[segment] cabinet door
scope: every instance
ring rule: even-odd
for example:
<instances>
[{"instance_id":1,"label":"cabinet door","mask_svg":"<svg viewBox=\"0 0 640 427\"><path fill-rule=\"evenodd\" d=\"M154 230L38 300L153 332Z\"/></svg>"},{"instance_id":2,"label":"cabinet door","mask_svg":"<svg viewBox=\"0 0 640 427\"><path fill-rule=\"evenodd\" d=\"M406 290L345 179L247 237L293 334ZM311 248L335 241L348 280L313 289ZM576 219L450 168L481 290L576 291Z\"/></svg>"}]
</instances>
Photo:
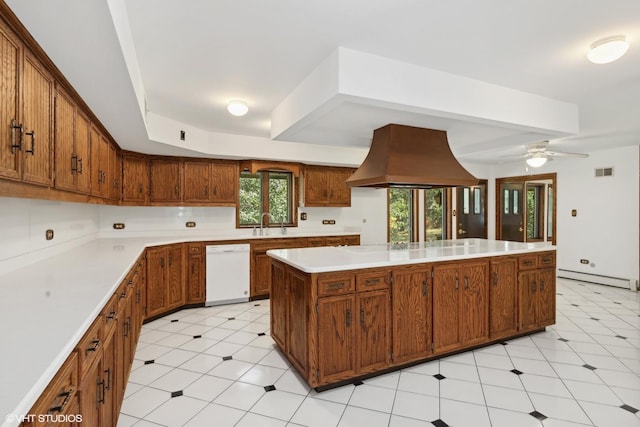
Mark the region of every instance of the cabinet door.
<instances>
[{"instance_id":1,"label":"cabinet door","mask_svg":"<svg viewBox=\"0 0 640 427\"><path fill-rule=\"evenodd\" d=\"M459 264L446 264L444 265L436 265L433 269L434 276L433 283L433 322L434 328L433 333L434 351L438 353L454 349L461 345L460 326L460 289Z\"/></svg>"},{"instance_id":2,"label":"cabinet door","mask_svg":"<svg viewBox=\"0 0 640 427\"><path fill-rule=\"evenodd\" d=\"M264 252L259 252L254 255L254 291L252 296L261 296L265 295L268 296L270 292L270 257Z\"/></svg>"},{"instance_id":3,"label":"cabinet door","mask_svg":"<svg viewBox=\"0 0 640 427\"><path fill-rule=\"evenodd\" d=\"M286 329L287 321L287 297L285 277L285 269L282 263L273 263L271 271L272 277L272 283L270 305L270 326L271 336L284 352L286 352L287 346L287 333Z\"/></svg>"},{"instance_id":4,"label":"cabinet door","mask_svg":"<svg viewBox=\"0 0 640 427\"><path fill-rule=\"evenodd\" d=\"M53 183L52 173L54 100L54 79L31 53L25 50L25 58L23 64L23 104L24 136L22 153L23 159L23 178L25 182L49 186Z\"/></svg>"},{"instance_id":5,"label":"cabinet door","mask_svg":"<svg viewBox=\"0 0 640 427\"><path fill-rule=\"evenodd\" d=\"M326 168L314 168L310 167L305 169L304 174L305 206L326 206L328 201L328 185Z\"/></svg>"},{"instance_id":6,"label":"cabinet door","mask_svg":"<svg viewBox=\"0 0 640 427\"><path fill-rule=\"evenodd\" d=\"M537 315L538 325L542 327L555 324L556 302L555 268L553 269L543 269L539 271L538 310Z\"/></svg>"},{"instance_id":7,"label":"cabinet door","mask_svg":"<svg viewBox=\"0 0 640 427\"><path fill-rule=\"evenodd\" d=\"M122 184L122 202L132 202L136 204L144 204L147 202L149 177L149 167L147 157L125 154L122 160L123 181Z\"/></svg>"},{"instance_id":8,"label":"cabinet door","mask_svg":"<svg viewBox=\"0 0 640 427\"><path fill-rule=\"evenodd\" d=\"M357 307L356 312L358 315L359 326L357 334L357 372L361 374L383 368L390 364L391 343L390 324L390 297L389 290L380 290L361 293L357 297Z\"/></svg>"},{"instance_id":9,"label":"cabinet door","mask_svg":"<svg viewBox=\"0 0 640 427\"><path fill-rule=\"evenodd\" d=\"M117 151L116 147L106 140L108 150L109 164L106 181L108 185L108 189L106 193L109 198L113 200L120 200L122 195L122 160Z\"/></svg>"},{"instance_id":10,"label":"cabinet door","mask_svg":"<svg viewBox=\"0 0 640 427\"><path fill-rule=\"evenodd\" d=\"M489 316L488 262L484 261L475 263L468 262L463 264L462 270L462 283L463 289L461 301L461 341L462 345L470 345L481 342L486 341L489 335L489 326L488 322Z\"/></svg>"},{"instance_id":11,"label":"cabinet door","mask_svg":"<svg viewBox=\"0 0 640 427\"><path fill-rule=\"evenodd\" d=\"M392 287L393 351L393 363L400 363L425 357L430 353L432 323L430 314L431 300L431 295L428 279L428 271L424 269L409 269L407 270L394 270Z\"/></svg>"},{"instance_id":12,"label":"cabinet door","mask_svg":"<svg viewBox=\"0 0 640 427\"><path fill-rule=\"evenodd\" d=\"M101 419L103 427L116 425L117 414L117 410L115 390L115 380L116 358L117 357L115 339L115 332L108 334L104 342L102 366L103 371L102 375L102 379L105 383L104 388L104 401L101 410Z\"/></svg>"},{"instance_id":13,"label":"cabinet door","mask_svg":"<svg viewBox=\"0 0 640 427\"><path fill-rule=\"evenodd\" d=\"M237 164L228 163L214 163L212 166L213 188L211 201L217 203L233 204L237 203L239 195L238 191L239 179L239 172Z\"/></svg>"},{"instance_id":14,"label":"cabinet door","mask_svg":"<svg viewBox=\"0 0 640 427\"><path fill-rule=\"evenodd\" d=\"M519 330L522 331L533 329L537 326L536 309L537 311L537 271L523 271L518 274L518 316Z\"/></svg>"},{"instance_id":15,"label":"cabinet door","mask_svg":"<svg viewBox=\"0 0 640 427\"><path fill-rule=\"evenodd\" d=\"M101 413L101 407L105 390L105 384L102 380L103 370L101 356L92 366L87 373L86 377L81 384L78 392L80 409L82 416L82 422L86 425L97 426L101 425L100 417Z\"/></svg>"},{"instance_id":16,"label":"cabinet door","mask_svg":"<svg viewBox=\"0 0 640 427\"><path fill-rule=\"evenodd\" d=\"M211 179L212 180L210 163L202 161L185 161L183 168L184 181L183 201L193 203L206 203L210 201L212 197Z\"/></svg>"},{"instance_id":17,"label":"cabinet door","mask_svg":"<svg viewBox=\"0 0 640 427\"><path fill-rule=\"evenodd\" d=\"M91 179L90 158L90 123L87 117L78 111L76 114L76 121L74 143L74 149L77 160L76 177L76 190L84 194L88 194L90 191Z\"/></svg>"},{"instance_id":18,"label":"cabinet door","mask_svg":"<svg viewBox=\"0 0 640 427\"><path fill-rule=\"evenodd\" d=\"M491 339L496 339L501 337L515 334L517 330L517 258L502 257L491 260L490 289L490 295L489 326Z\"/></svg>"},{"instance_id":19,"label":"cabinet door","mask_svg":"<svg viewBox=\"0 0 640 427\"><path fill-rule=\"evenodd\" d=\"M147 316L152 317L164 311L167 305L165 287L166 289L165 278L165 250L162 248L147 249Z\"/></svg>"},{"instance_id":20,"label":"cabinet door","mask_svg":"<svg viewBox=\"0 0 640 427\"><path fill-rule=\"evenodd\" d=\"M75 105L71 99L62 91L58 89L55 101L55 187L59 189L68 190L75 190L75 175L78 168L78 159L74 151L75 115Z\"/></svg>"},{"instance_id":21,"label":"cabinet door","mask_svg":"<svg viewBox=\"0 0 640 427\"><path fill-rule=\"evenodd\" d=\"M98 130L92 126L90 130L90 165L91 195L99 197L103 197L105 184L103 183L105 171L104 170L101 161L107 154L101 140L101 136Z\"/></svg>"},{"instance_id":22,"label":"cabinet door","mask_svg":"<svg viewBox=\"0 0 640 427\"><path fill-rule=\"evenodd\" d=\"M192 253L191 250L189 252L188 282L187 297L187 303L192 304L201 303L205 303L205 273L204 271L205 267L204 258L201 250L197 253ZM190 245L190 249L194 246Z\"/></svg>"},{"instance_id":23,"label":"cabinet door","mask_svg":"<svg viewBox=\"0 0 640 427\"><path fill-rule=\"evenodd\" d=\"M327 172L328 178L328 201L331 206L351 206L351 188L346 185L346 181L354 171L350 169L332 169Z\"/></svg>"},{"instance_id":24,"label":"cabinet door","mask_svg":"<svg viewBox=\"0 0 640 427\"><path fill-rule=\"evenodd\" d=\"M0 176L13 179L21 179L20 163L22 152L18 149L11 147L19 142L19 130L12 128L12 123L19 125L21 121L19 106L19 86L18 69L22 53L22 44L14 33L0 19L0 55L1 59L0 66Z\"/></svg>"},{"instance_id":25,"label":"cabinet door","mask_svg":"<svg viewBox=\"0 0 640 427\"><path fill-rule=\"evenodd\" d=\"M152 159L150 163L150 189L151 187L150 198L150 202L179 202L181 199L181 161L158 159Z\"/></svg>"},{"instance_id":26,"label":"cabinet door","mask_svg":"<svg viewBox=\"0 0 640 427\"><path fill-rule=\"evenodd\" d=\"M182 255L182 244L170 246L167 250L167 275L166 279L167 283L167 309L175 308L184 304L183 270Z\"/></svg>"},{"instance_id":27,"label":"cabinet door","mask_svg":"<svg viewBox=\"0 0 640 427\"><path fill-rule=\"evenodd\" d=\"M354 295L318 298L318 343L319 365L319 382L328 382L346 378L355 374L356 370L354 357L355 353L354 343L356 323L358 321L356 317L354 299Z\"/></svg>"},{"instance_id":28,"label":"cabinet door","mask_svg":"<svg viewBox=\"0 0 640 427\"><path fill-rule=\"evenodd\" d=\"M293 363L300 372L307 372L309 366L308 343L309 335L307 329L307 323L309 318L308 305L308 291L310 284L305 276L289 270L286 279L289 285L287 303L288 323L289 327L287 339L288 344L287 348L289 360Z\"/></svg>"}]
</instances>

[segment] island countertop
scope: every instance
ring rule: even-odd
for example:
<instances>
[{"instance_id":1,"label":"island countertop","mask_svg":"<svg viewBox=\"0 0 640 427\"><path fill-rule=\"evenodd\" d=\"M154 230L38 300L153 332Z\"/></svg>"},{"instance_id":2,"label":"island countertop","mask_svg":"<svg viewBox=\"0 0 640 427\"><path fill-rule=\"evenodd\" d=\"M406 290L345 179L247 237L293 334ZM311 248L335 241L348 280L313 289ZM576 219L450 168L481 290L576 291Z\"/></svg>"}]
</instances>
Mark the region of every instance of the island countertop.
<instances>
[{"instance_id":1,"label":"island countertop","mask_svg":"<svg viewBox=\"0 0 640 427\"><path fill-rule=\"evenodd\" d=\"M423 263L520 254L555 250L556 247L548 243L528 243L481 239L465 239L463 240L447 240L402 244L387 244L332 247L321 247L294 249L280 249L266 251L269 256L294 267L305 273L319 273L336 271Z\"/></svg>"}]
</instances>

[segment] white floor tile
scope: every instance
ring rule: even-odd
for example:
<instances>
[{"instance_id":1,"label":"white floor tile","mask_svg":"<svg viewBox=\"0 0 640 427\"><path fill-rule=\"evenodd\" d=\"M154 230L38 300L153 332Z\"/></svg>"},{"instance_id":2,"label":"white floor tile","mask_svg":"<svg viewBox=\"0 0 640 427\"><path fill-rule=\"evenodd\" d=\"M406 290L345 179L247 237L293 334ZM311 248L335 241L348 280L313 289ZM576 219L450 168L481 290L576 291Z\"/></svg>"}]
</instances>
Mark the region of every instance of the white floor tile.
<instances>
[{"instance_id":1,"label":"white floor tile","mask_svg":"<svg viewBox=\"0 0 640 427\"><path fill-rule=\"evenodd\" d=\"M619 387L611 387L611 389L614 393L622 402L635 408L640 411L640 392L637 390ZM637 413L640 414L640 412Z\"/></svg>"},{"instance_id":2,"label":"white floor tile","mask_svg":"<svg viewBox=\"0 0 640 427\"><path fill-rule=\"evenodd\" d=\"M484 405L485 403L484 395L480 384L452 379L446 379L440 381L440 394L441 400L446 398L447 399L462 401L477 404Z\"/></svg>"},{"instance_id":3,"label":"white floor tile","mask_svg":"<svg viewBox=\"0 0 640 427\"><path fill-rule=\"evenodd\" d=\"M212 401L233 384L234 382L230 380L212 376L204 375L186 387L183 391L184 395L210 402Z\"/></svg>"},{"instance_id":4,"label":"white floor tile","mask_svg":"<svg viewBox=\"0 0 640 427\"><path fill-rule=\"evenodd\" d=\"M245 413L244 411L221 405L213 403L208 405L188 422L184 425L187 427L212 427L212 420L215 420L215 427L230 427L235 426L238 421L243 417Z\"/></svg>"},{"instance_id":5,"label":"white floor tile","mask_svg":"<svg viewBox=\"0 0 640 427\"><path fill-rule=\"evenodd\" d=\"M268 354L271 350L266 349L262 348L249 346L245 346L233 354L233 359L253 363L257 363Z\"/></svg>"},{"instance_id":6,"label":"white floor tile","mask_svg":"<svg viewBox=\"0 0 640 427\"><path fill-rule=\"evenodd\" d=\"M305 397L297 394L276 390L264 394L251 409L251 412L270 417L281 419L286 421L290 420L296 411L304 401Z\"/></svg>"},{"instance_id":7,"label":"white floor tile","mask_svg":"<svg viewBox=\"0 0 640 427\"><path fill-rule=\"evenodd\" d=\"M425 421L406 417L392 414L390 417L389 427L433 427L433 423Z\"/></svg>"},{"instance_id":8,"label":"white floor tile","mask_svg":"<svg viewBox=\"0 0 640 427\"><path fill-rule=\"evenodd\" d=\"M513 369L513 366L509 357L505 356L478 352L474 352L474 356L476 361L477 366L487 367L491 368L509 370Z\"/></svg>"},{"instance_id":9,"label":"white floor tile","mask_svg":"<svg viewBox=\"0 0 640 427\"><path fill-rule=\"evenodd\" d=\"M487 408L483 405L477 405L470 403L457 401L446 399L440 399L440 419L452 426L463 426L486 427L491 427L491 423L489 419Z\"/></svg>"},{"instance_id":10,"label":"white floor tile","mask_svg":"<svg viewBox=\"0 0 640 427\"><path fill-rule=\"evenodd\" d=\"M610 370L619 371L630 373L631 371L622 363L614 357L609 355L605 356L590 354L583 354L582 357L586 363L597 368Z\"/></svg>"},{"instance_id":11,"label":"white floor tile","mask_svg":"<svg viewBox=\"0 0 640 427\"><path fill-rule=\"evenodd\" d=\"M134 417L143 418L162 404L170 399L170 393L160 390L148 387L145 387L123 401L121 411L124 414Z\"/></svg>"},{"instance_id":12,"label":"white floor tile","mask_svg":"<svg viewBox=\"0 0 640 427\"><path fill-rule=\"evenodd\" d=\"M226 389L214 399L214 403L223 405L246 411L250 409L265 393L264 388L250 384L235 382Z\"/></svg>"},{"instance_id":13,"label":"white floor tile","mask_svg":"<svg viewBox=\"0 0 640 427\"><path fill-rule=\"evenodd\" d=\"M314 390L310 390L309 395L311 397L331 401L333 402L347 404L349 401L356 387L351 384L323 391L319 393Z\"/></svg>"},{"instance_id":14,"label":"white floor tile","mask_svg":"<svg viewBox=\"0 0 640 427\"><path fill-rule=\"evenodd\" d=\"M548 418L544 420L543 419L542 423L544 427L591 427L593 424L588 424L578 423L562 420L552 418Z\"/></svg>"},{"instance_id":15,"label":"white floor tile","mask_svg":"<svg viewBox=\"0 0 640 427\"><path fill-rule=\"evenodd\" d=\"M488 409L492 427L542 427L542 423L537 419L527 413L518 412L490 407Z\"/></svg>"},{"instance_id":16,"label":"white floor tile","mask_svg":"<svg viewBox=\"0 0 640 427\"><path fill-rule=\"evenodd\" d=\"M283 356L280 351L276 350L272 350L259 361L258 364L268 366L274 367L282 369L288 369L290 365L288 361Z\"/></svg>"},{"instance_id":17,"label":"white floor tile","mask_svg":"<svg viewBox=\"0 0 640 427\"><path fill-rule=\"evenodd\" d=\"M139 421L139 418L137 418L124 414L120 414L117 421L117 427L130 427L134 425L135 423Z\"/></svg>"},{"instance_id":18,"label":"white floor tile","mask_svg":"<svg viewBox=\"0 0 640 427\"><path fill-rule=\"evenodd\" d=\"M148 365L144 365L131 372L129 376L129 382L138 384L147 385L151 383L167 373L173 369L169 366L154 364L150 364Z\"/></svg>"},{"instance_id":19,"label":"white floor tile","mask_svg":"<svg viewBox=\"0 0 640 427\"><path fill-rule=\"evenodd\" d=\"M534 406L535 410L547 417L574 422L590 424L590 421L579 404L575 400L542 394L528 393Z\"/></svg>"},{"instance_id":20,"label":"white floor tile","mask_svg":"<svg viewBox=\"0 0 640 427\"><path fill-rule=\"evenodd\" d=\"M402 372L409 372L418 374L429 375L435 375L439 373L439 368L440 360L433 360L433 361L422 363L402 370ZM447 360L451 360L449 357Z\"/></svg>"},{"instance_id":21,"label":"white floor tile","mask_svg":"<svg viewBox=\"0 0 640 427\"><path fill-rule=\"evenodd\" d=\"M439 373L447 378L459 379L460 380L475 382L479 382L480 381L477 367L474 365L470 365L458 363L449 362L445 361L440 361L440 371Z\"/></svg>"},{"instance_id":22,"label":"white floor tile","mask_svg":"<svg viewBox=\"0 0 640 427\"><path fill-rule=\"evenodd\" d=\"M549 362L566 363L566 364L583 365L585 362L580 357L567 346L571 351L551 350L553 349L541 348L540 350Z\"/></svg>"},{"instance_id":23,"label":"white floor tile","mask_svg":"<svg viewBox=\"0 0 640 427\"><path fill-rule=\"evenodd\" d=\"M234 427L284 427L287 425L287 422L282 420L252 413L248 412Z\"/></svg>"},{"instance_id":24,"label":"white floor tile","mask_svg":"<svg viewBox=\"0 0 640 427\"><path fill-rule=\"evenodd\" d=\"M594 402L609 405L619 406L624 404L608 386L601 384L586 383L570 380L564 380L564 383L576 400Z\"/></svg>"},{"instance_id":25,"label":"white floor tile","mask_svg":"<svg viewBox=\"0 0 640 427\"><path fill-rule=\"evenodd\" d=\"M526 413L528 414L534 410L528 395L525 391L517 390L489 385L486 384L482 386L487 406L497 408L501 408L514 411Z\"/></svg>"},{"instance_id":26,"label":"white floor tile","mask_svg":"<svg viewBox=\"0 0 640 427\"><path fill-rule=\"evenodd\" d=\"M225 322L219 325L218 328L228 329L237 331L245 327L249 324L249 321L236 319L232 319L234 320L228 320Z\"/></svg>"},{"instance_id":27,"label":"white floor tile","mask_svg":"<svg viewBox=\"0 0 640 427\"><path fill-rule=\"evenodd\" d=\"M159 378L150 384L149 386L170 392L178 391L182 390L203 375L200 373L179 369L173 369L173 370Z\"/></svg>"},{"instance_id":28,"label":"white floor tile","mask_svg":"<svg viewBox=\"0 0 640 427\"><path fill-rule=\"evenodd\" d=\"M144 388L144 385L138 384L131 382L129 382L126 386L124 398L126 399L141 389Z\"/></svg>"},{"instance_id":29,"label":"white floor tile","mask_svg":"<svg viewBox=\"0 0 640 427\"><path fill-rule=\"evenodd\" d=\"M198 324L193 324L179 331L179 334L191 336L192 337L198 335L202 335L212 329L212 327Z\"/></svg>"},{"instance_id":30,"label":"white floor tile","mask_svg":"<svg viewBox=\"0 0 640 427\"><path fill-rule=\"evenodd\" d=\"M192 417L206 406L207 402L185 396L180 396L171 399L161 405L156 409L145 417L145 420L168 426L180 426L185 424Z\"/></svg>"},{"instance_id":31,"label":"white floor tile","mask_svg":"<svg viewBox=\"0 0 640 427\"><path fill-rule=\"evenodd\" d=\"M392 372L385 374L381 375L365 380L365 384L394 389L396 389L398 386L401 373L399 372Z\"/></svg>"},{"instance_id":32,"label":"white floor tile","mask_svg":"<svg viewBox=\"0 0 640 427\"><path fill-rule=\"evenodd\" d=\"M213 327L217 327L228 320L223 318L211 316L210 317L206 317L199 321L198 320L198 324L205 326Z\"/></svg>"},{"instance_id":33,"label":"white floor tile","mask_svg":"<svg viewBox=\"0 0 640 427\"><path fill-rule=\"evenodd\" d=\"M254 340L258 334L249 332L238 331L225 338L225 341L228 342L244 345L248 344Z\"/></svg>"},{"instance_id":34,"label":"white floor tile","mask_svg":"<svg viewBox=\"0 0 640 427\"><path fill-rule=\"evenodd\" d=\"M538 360L545 360L544 356L538 349L534 347L511 344L503 346L506 350L509 356L513 358L535 359Z\"/></svg>"},{"instance_id":35,"label":"white floor tile","mask_svg":"<svg viewBox=\"0 0 640 427\"><path fill-rule=\"evenodd\" d=\"M207 373L211 375L233 380L237 380L249 370L254 365L246 362L234 360L227 360L219 364Z\"/></svg>"},{"instance_id":36,"label":"white floor tile","mask_svg":"<svg viewBox=\"0 0 640 427\"><path fill-rule=\"evenodd\" d=\"M302 378L297 372L291 370L287 370L275 383L276 389L305 396L309 394L310 388Z\"/></svg>"},{"instance_id":37,"label":"white floor tile","mask_svg":"<svg viewBox=\"0 0 640 427\"><path fill-rule=\"evenodd\" d=\"M219 341L223 340L234 332L233 330L227 329L223 329L216 327L212 329L203 334L203 337L214 340Z\"/></svg>"},{"instance_id":38,"label":"white floor tile","mask_svg":"<svg viewBox=\"0 0 640 427\"><path fill-rule=\"evenodd\" d=\"M390 414L351 406L347 406L338 425L340 427L360 427L364 426L371 427L388 427L390 420Z\"/></svg>"},{"instance_id":39,"label":"white floor tile","mask_svg":"<svg viewBox=\"0 0 640 427\"><path fill-rule=\"evenodd\" d=\"M171 351L171 348L154 344L151 344L139 349L138 349L134 355L135 359L142 360L142 361L153 360Z\"/></svg>"},{"instance_id":40,"label":"white floor tile","mask_svg":"<svg viewBox=\"0 0 640 427\"><path fill-rule=\"evenodd\" d=\"M406 391L438 397L440 392L440 382L431 375L424 375L405 371L400 373L400 376L397 389Z\"/></svg>"},{"instance_id":41,"label":"white floor tile","mask_svg":"<svg viewBox=\"0 0 640 427\"><path fill-rule=\"evenodd\" d=\"M440 399L436 397L401 391L397 391L392 411L392 414L415 419L431 422L440 418Z\"/></svg>"},{"instance_id":42,"label":"white floor tile","mask_svg":"<svg viewBox=\"0 0 640 427\"><path fill-rule=\"evenodd\" d=\"M356 387L349 401L349 405L389 413L392 411L396 390L364 384Z\"/></svg>"},{"instance_id":43,"label":"white floor tile","mask_svg":"<svg viewBox=\"0 0 640 427\"><path fill-rule=\"evenodd\" d=\"M181 370L182 369L202 373L206 373L213 369L214 367L223 362L222 357L205 354L196 354L196 355L179 366Z\"/></svg>"},{"instance_id":44,"label":"white floor tile","mask_svg":"<svg viewBox=\"0 0 640 427\"><path fill-rule=\"evenodd\" d=\"M520 358L512 357L511 359L515 369L525 373L551 377L557 377L557 375L551 364L545 360L540 360Z\"/></svg>"},{"instance_id":45,"label":"white floor tile","mask_svg":"<svg viewBox=\"0 0 640 427\"><path fill-rule=\"evenodd\" d=\"M640 390L640 378L636 375L625 372L603 369L598 369L594 371L602 381L606 384L610 386L614 386L633 389Z\"/></svg>"},{"instance_id":46,"label":"white floor tile","mask_svg":"<svg viewBox=\"0 0 640 427\"><path fill-rule=\"evenodd\" d=\"M520 376L526 391L530 393L541 393L554 396L571 398L571 394L560 379L536 375L528 374L525 373Z\"/></svg>"},{"instance_id":47,"label":"white floor tile","mask_svg":"<svg viewBox=\"0 0 640 427\"><path fill-rule=\"evenodd\" d=\"M261 386L274 385L280 377L284 374L285 370L268 366L260 365L255 365L246 372L239 380L239 381Z\"/></svg>"},{"instance_id":48,"label":"white floor tile","mask_svg":"<svg viewBox=\"0 0 640 427\"><path fill-rule=\"evenodd\" d=\"M193 339L179 346L178 348L189 351L202 352L219 342L216 340L209 339L202 337L203 338Z\"/></svg>"},{"instance_id":49,"label":"white floor tile","mask_svg":"<svg viewBox=\"0 0 640 427\"><path fill-rule=\"evenodd\" d=\"M291 419L292 422L311 427L326 427L337 426L344 412L345 405L332 402L326 400L316 399L308 397L301 404Z\"/></svg>"},{"instance_id":50,"label":"white floor tile","mask_svg":"<svg viewBox=\"0 0 640 427\"><path fill-rule=\"evenodd\" d=\"M198 353L193 352L180 349L174 349L170 351L155 359L155 363L158 364L170 366L175 367L179 366L197 355Z\"/></svg>"},{"instance_id":51,"label":"white floor tile","mask_svg":"<svg viewBox=\"0 0 640 427\"><path fill-rule=\"evenodd\" d=\"M513 373L509 370L497 369L482 367L478 366L478 371L482 384L487 384L497 386L523 390L524 388L520 379L519 376Z\"/></svg>"},{"instance_id":52,"label":"white floor tile","mask_svg":"<svg viewBox=\"0 0 640 427\"><path fill-rule=\"evenodd\" d=\"M171 333L157 330L143 329L141 332L138 346L141 343L154 343L161 339L171 336Z\"/></svg>"},{"instance_id":53,"label":"white floor tile","mask_svg":"<svg viewBox=\"0 0 640 427\"><path fill-rule=\"evenodd\" d=\"M272 349L276 348L276 345L272 338L268 335L263 335L265 336L259 336L250 343L249 344L249 345L263 348Z\"/></svg>"},{"instance_id":54,"label":"white floor tile","mask_svg":"<svg viewBox=\"0 0 640 427\"><path fill-rule=\"evenodd\" d=\"M616 426L635 427L640 426L640 419L630 412L616 406L611 406L589 402L581 402L581 406L596 426Z\"/></svg>"},{"instance_id":55,"label":"white floor tile","mask_svg":"<svg viewBox=\"0 0 640 427\"><path fill-rule=\"evenodd\" d=\"M222 357L231 356L236 352L243 348L243 345L221 341L204 351L205 353Z\"/></svg>"},{"instance_id":56,"label":"white floor tile","mask_svg":"<svg viewBox=\"0 0 640 427\"><path fill-rule=\"evenodd\" d=\"M552 362L551 364L553 368L556 372L558 376L564 380L571 380L601 384L603 383L593 370L586 368L582 366L557 363Z\"/></svg>"}]
</instances>

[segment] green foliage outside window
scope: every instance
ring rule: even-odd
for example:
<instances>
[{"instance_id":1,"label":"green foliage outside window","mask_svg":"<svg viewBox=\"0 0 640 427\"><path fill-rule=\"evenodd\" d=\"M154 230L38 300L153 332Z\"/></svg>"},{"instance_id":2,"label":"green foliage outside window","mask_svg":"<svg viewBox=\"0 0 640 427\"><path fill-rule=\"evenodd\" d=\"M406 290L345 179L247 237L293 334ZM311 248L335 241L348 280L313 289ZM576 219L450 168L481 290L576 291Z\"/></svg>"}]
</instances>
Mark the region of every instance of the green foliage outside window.
<instances>
[{"instance_id":1,"label":"green foliage outside window","mask_svg":"<svg viewBox=\"0 0 640 427\"><path fill-rule=\"evenodd\" d=\"M411 216L412 196L412 190L408 189L392 188L388 190L389 216L388 220L389 234L389 243L404 242L410 242L412 222Z\"/></svg>"},{"instance_id":2,"label":"green foliage outside window","mask_svg":"<svg viewBox=\"0 0 640 427\"><path fill-rule=\"evenodd\" d=\"M267 212L271 213L271 218L264 217L264 224L272 223L277 224L281 223L290 224L292 220L292 195L293 183L292 174L287 172L261 172L254 174L242 172L240 176L239 197L239 211L240 225L260 225L262 212ZM266 190L263 184L267 180Z\"/></svg>"},{"instance_id":3,"label":"green foliage outside window","mask_svg":"<svg viewBox=\"0 0 640 427\"><path fill-rule=\"evenodd\" d=\"M429 189L425 191L425 241L443 240L444 222L443 209L445 197L443 189Z\"/></svg>"}]
</instances>

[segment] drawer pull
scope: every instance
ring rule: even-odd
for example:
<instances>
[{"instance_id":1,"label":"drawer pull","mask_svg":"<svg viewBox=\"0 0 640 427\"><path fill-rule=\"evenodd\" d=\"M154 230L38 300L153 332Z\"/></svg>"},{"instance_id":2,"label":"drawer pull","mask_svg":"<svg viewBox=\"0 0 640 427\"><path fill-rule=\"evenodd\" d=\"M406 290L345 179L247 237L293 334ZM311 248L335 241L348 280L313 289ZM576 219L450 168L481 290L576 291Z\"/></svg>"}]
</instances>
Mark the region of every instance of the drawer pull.
<instances>
[{"instance_id":1,"label":"drawer pull","mask_svg":"<svg viewBox=\"0 0 640 427\"><path fill-rule=\"evenodd\" d=\"M327 286L328 289L343 289L346 285L347 284L343 281L341 282L339 282L329 283Z\"/></svg>"},{"instance_id":2,"label":"drawer pull","mask_svg":"<svg viewBox=\"0 0 640 427\"><path fill-rule=\"evenodd\" d=\"M542 262L545 263L552 263L553 260L552 257L544 257L546 258L542 258Z\"/></svg>"},{"instance_id":3,"label":"drawer pull","mask_svg":"<svg viewBox=\"0 0 640 427\"><path fill-rule=\"evenodd\" d=\"M537 285L535 281L533 281L532 284L532 292L536 292Z\"/></svg>"},{"instance_id":4,"label":"drawer pull","mask_svg":"<svg viewBox=\"0 0 640 427\"><path fill-rule=\"evenodd\" d=\"M544 284L545 284L544 280L541 280L540 283L540 291L544 291Z\"/></svg>"},{"instance_id":5,"label":"drawer pull","mask_svg":"<svg viewBox=\"0 0 640 427\"><path fill-rule=\"evenodd\" d=\"M103 372L107 374L107 382L105 387L107 391L111 389L111 368L108 368Z\"/></svg>"},{"instance_id":6,"label":"drawer pull","mask_svg":"<svg viewBox=\"0 0 640 427\"><path fill-rule=\"evenodd\" d=\"M423 296L427 296L428 293L427 282L425 279L422 284L422 290Z\"/></svg>"},{"instance_id":7,"label":"drawer pull","mask_svg":"<svg viewBox=\"0 0 640 427\"><path fill-rule=\"evenodd\" d=\"M116 318L116 311L112 311L107 315L107 319L109 320L112 320Z\"/></svg>"},{"instance_id":8,"label":"drawer pull","mask_svg":"<svg viewBox=\"0 0 640 427\"><path fill-rule=\"evenodd\" d=\"M457 276L455 279L455 290L458 290L459 288L459 279Z\"/></svg>"},{"instance_id":9,"label":"drawer pull","mask_svg":"<svg viewBox=\"0 0 640 427\"><path fill-rule=\"evenodd\" d=\"M102 381L98 381L96 384L97 389L96 398L96 407L99 407L99 404L105 402L106 391L105 388L105 382L103 379Z\"/></svg>"},{"instance_id":10,"label":"drawer pull","mask_svg":"<svg viewBox=\"0 0 640 427\"><path fill-rule=\"evenodd\" d=\"M365 285L367 285L367 286L379 284L381 280L381 278L373 278L371 279L366 279L365 281Z\"/></svg>"},{"instance_id":11,"label":"drawer pull","mask_svg":"<svg viewBox=\"0 0 640 427\"><path fill-rule=\"evenodd\" d=\"M497 286L499 278L499 277L498 273L494 273L493 278L493 285L496 286Z\"/></svg>"},{"instance_id":12,"label":"drawer pull","mask_svg":"<svg viewBox=\"0 0 640 427\"><path fill-rule=\"evenodd\" d=\"M529 266L535 265L534 264L535 261L531 259L528 259L524 261L524 265Z\"/></svg>"},{"instance_id":13,"label":"drawer pull","mask_svg":"<svg viewBox=\"0 0 640 427\"><path fill-rule=\"evenodd\" d=\"M468 290L470 285L469 284L469 278L470 277L466 276L464 278L465 285L465 289L467 289Z\"/></svg>"},{"instance_id":14,"label":"drawer pull","mask_svg":"<svg viewBox=\"0 0 640 427\"><path fill-rule=\"evenodd\" d=\"M65 407L68 403L72 396L74 392L74 390L72 387L60 393L57 397L59 398L63 398L62 403L61 401L60 405L51 407L48 412L50 413L55 412L63 412Z\"/></svg>"},{"instance_id":15,"label":"drawer pull","mask_svg":"<svg viewBox=\"0 0 640 427\"><path fill-rule=\"evenodd\" d=\"M361 326L365 327L365 312L363 308L361 308L360 313L360 320Z\"/></svg>"},{"instance_id":16,"label":"drawer pull","mask_svg":"<svg viewBox=\"0 0 640 427\"><path fill-rule=\"evenodd\" d=\"M348 309L346 312L346 326L349 327L351 326L352 318L351 310Z\"/></svg>"},{"instance_id":17,"label":"drawer pull","mask_svg":"<svg viewBox=\"0 0 640 427\"><path fill-rule=\"evenodd\" d=\"M100 339L95 339L90 342L91 344L91 346L87 348L85 353L87 354L90 352L95 352L98 348L100 344Z\"/></svg>"},{"instance_id":18,"label":"drawer pull","mask_svg":"<svg viewBox=\"0 0 640 427\"><path fill-rule=\"evenodd\" d=\"M139 304L141 301L141 289L138 289L136 293L136 304Z\"/></svg>"}]
</instances>

